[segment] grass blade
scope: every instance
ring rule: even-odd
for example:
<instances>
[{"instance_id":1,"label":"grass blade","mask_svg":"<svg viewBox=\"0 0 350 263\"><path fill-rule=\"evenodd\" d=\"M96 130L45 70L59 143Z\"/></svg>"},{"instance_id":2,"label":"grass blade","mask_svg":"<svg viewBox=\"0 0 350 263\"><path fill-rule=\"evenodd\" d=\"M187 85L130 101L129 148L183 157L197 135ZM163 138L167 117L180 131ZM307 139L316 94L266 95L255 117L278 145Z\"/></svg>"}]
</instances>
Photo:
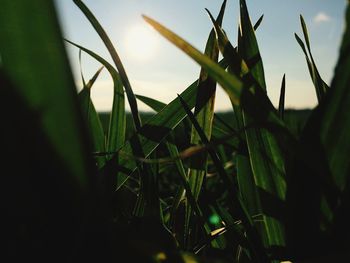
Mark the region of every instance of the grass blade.
<instances>
[{"instance_id":1,"label":"grass blade","mask_svg":"<svg viewBox=\"0 0 350 263\"><path fill-rule=\"evenodd\" d=\"M144 103L155 111L158 112L162 110L166 105L166 104L156 100L155 99L140 95L135 95L137 99L138 99Z\"/></svg>"},{"instance_id":2,"label":"grass blade","mask_svg":"<svg viewBox=\"0 0 350 263\"><path fill-rule=\"evenodd\" d=\"M143 18L153 27L161 34L171 42L190 56L206 70L211 77L215 79L223 86L234 102L234 103L239 104L239 99L242 92L243 84L236 76L229 74L222 68L208 57L204 55L199 51L184 40L160 24L154 20L148 17L143 15Z\"/></svg>"},{"instance_id":3,"label":"grass blade","mask_svg":"<svg viewBox=\"0 0 350 263\"><path fill-rule=\"evenodd\" d=\"M91 88L98 77L100 73L104 67L101 67L94 75L78 94L78 98L81 105L82 110L84 118L90 134L93 144L93 152L104 152L106 149L105 138L101 123L99 117L91 100L90 95ZM105 163L105 157L97 157L97 160L96 160L98 167L102 167ZM83 74L82 77L83 79Z\"/></svg>"},{"instance_id":4,"label":"grass blade","mask_svg":"<svg viewBox=\"0 0 350 263\"><path fill-rule=\"evenodd\" d=\"M211 138L212 129L214 114L214 110L216 87L216 81L210 78L207 72L204 68L201 68L198 85L198 88L196 98L196 103L194 113L199 124L203 130L207 138ZM207 155L204 151L204 154L199 154L190 159L190 163L188 172L189 184L196 201L198 198L201 190L204 177L207 171ZM205 53L209 58L217 63L219 52L215 37L215 32L212 28L208 38L205 49ZM196 145L200 143L201 141L194 127L192 127L191 136L191 144ZM222 4L219 14L217 18L217 23L221 26L226 6L226 0ZM186 211L186 225L189 225L192 211L189 207ZM185 230L185 236L190 238L190 228Z\"/></svg>"},{"instance_id":5,"label":"grass blade","mask_svg":"<svg viewBox=\"0 0 350 263\"><path fill-rule=\"evenodd\" d=\"M285 103L285 84L286 86L285 77L285 73L282 80L281 89L279 103L279 107L278 109L280 118L283 120L284 119Z\"/></svg>"},{"instance_id":6,"label":"grass blade","mask_svg":"<svg viewBox=\"0 0 350 263\"><path fill-rule=\"evenodd\" d=\"M103 28L92 13L84 3L80 0L72 0L80 9L84 14L101 38L110 54L118 70L124 87L126 92L130 107L133 117L134 123L136 130L140 129L141 125L141 121L139 116L137 103L132 89L128 78L123 65L118 54L113 45L107 34Z\"/></svg>"},{"instance_id":7,"label":"grass blade","mask_svg":"<svg viewBox=\"0 0 350 263\"><path fill-rule=\"evenodd\" d=\"M261 15L261 16L254 25L253 27L255 32L258 28L259 28L263 20L264 16L265 15Z\"/></svg>"},{"instance_id":8,"label":"grass blade","mask_svg":"<svg viewBox=\"0 0 350 263\"><path fill-rule=\"evenodd\" d=\"M113 81L113 95L114 93L112 110L107 139L107 151L115 151L123 145L125 141L126 117L125 112L124 91L121 83L121 79L118 73L113 66L104 59L92 51L73 42L66 40L69 43L76 47L85 52L102 64L108 71Z\"/></svg>"},{"instance_id":9,"label":"grass blade","mask_svg":"<svg viewBox=\"0 0 350 263\"><path fill-rule=\"evenodd\" d=\"M123 85L119 77L114 80L113 99L112 110L110 118L109 125L107 143L107 151L111 152L119 149L123 146L125 142L126 132L126 121L125 102L125 98L124 94Z\"/></svg>"},{"instance_id":10,"label":"grass blade","mask_svg":"<svg viewBox=\"0 0 350 263\"><path fill-rule=\"evenodd\" d=\"M18 0L3 0L0 6L0 51L1 55L0 78L0 111L2 124L0 132L1 164L2 168L1 177L1 206L3 211L1 233L4 246L2 256L15 262L30 261L44 261L56 254L55 260L63 263L71 260L78 248L77 244L84 243L82 236L86 235L86 228L81 226L90 221L85 215L92 214L89 200L94 198L94 169L92 161L88 155L90 143L84 127L73 78L54 7L53 1L43 0L24 1ZM14 254L13 251L22 251Z\"/></svg>"},{"instance_id":11,"label":"grass blade","mask_svg":"<svg viewBox=\"0 0 350 263\"><path fill-rule=\"evenodd\" d=\"M81 56L82 52L80 48L79 51L79 65L80 73L83 85L84 86L86 86L86 82L84 78L82 67L82 61L81 63L82 59Z\"/></svg>"},{"instance_id":12,"label":"grass blade","mask_svg":"<svg viewBox=\"0 0 350 263\"><path fill-rule=\"evenodd\" d=\"M245 0L240 0L240 28L241 44L238 48L241 55L245 60L249 68L252 75L262 89L266 90L266 85L264 72L263 65L256 38L254 30L249 15L247 6Z\"/></svg>"},{"instance_id":13,"label":"grass blade","mask_svg":"<svg viewBox=\"0 0 350 263\"><path fill-rule=\"evenodd\" d=\"M75 88L72 76L68 66L68 61L61 38L60 31L57 24L55 11L51 1L42 1L36 0L29 8L26 3L22 6L18 1L8 1L2 2L1 23L1 48L2 66L9 76L14 82L19 91L28 102L31 108L35 109L43 115L43 126L53 145L71 172L76 176L75 180L82 186L86 183L85 170L81 143L82 139L77 137L77 131L81 129L77 126L80 124L76 99ZM35 32L31 31L26 33L13 30L12 32L10 28L26 30L27 26L28 13L26 9L35 11L41 4L46 11L44 16L40 17L37 12L35 15L40 23L34 23L28 25L38 28ZM38 57L43 58L32 69L32 62L37 60ZM53 63L56 67L51 70L46 66ZM46 50L56 50L57 53L44 52ZM62 137L66 141L62 144ZM21 12L22 18L17 12ZM65 106L61 106L64 100ZM23 42L23 46L18 44ZM41 72L46 72L44 76ZM76 143L67 143L72 141Z\"/></svg>"},{"instance_id":14,"label":"grass blade","mask_svg":"<svg viewBox=\"0 0 350 263\"><path fill-rule=\"evenodd\" d=\"M285 198L286 185L285 180L285 157L280 149L286 145L280 145L287 142L278 140L278 137L263 127L246 129L246 139L252 173L254 180L250 180L255 183L250 185L252 191L257 193L250 198L258 198L255 200L251 200L250 203L258 204L259 214L264 214L264 228L262 232L262 237L267 248L276 247L283 250L286 245L284 229L281 220L283 217L283 211L277 205L284 202ZM245 0L240 0L241 21L240 22L240 38L238 49L242 57L246 62L253 77L256 80L255 91L262 89L266 92L266 86L263 66L258 45L253 28L251 24ZM243 108L243 120L246 127L254 123L255 121L253 116ZM273 201L276 205L276 208L268 211L266 209Z\"/></svg>"},{"instance_id":15,"label":"grass blade","mask_svg":"<svg viewBox=\"0 0 350 263\"><path fill-rule=\"evenodd\" d=\"M312 80L315 87L317 97L319 102L323 99L326 93L329 88L327 84L325 83L321 77L314 60L311 51L310 42L307 28L306 24L302 16L300 14L300 19L303 32L305 41L306 42L307 52L304 44L298 35L296 33L295 36L297 41L301 47L305 55L307 62L307 63Z\"/></svg>"},{"instance_id":16,"label":"grass blade","mask_svg":"<svg viewBox=\"0 0 350 263\"><path fill-rule=\"evenodd\" d=\"M114 63L118 70L128 99L131 111L133 117L133 121L136 131L140 130L142 125L138 110L137 101L132 89L123 65L115 48L103 28L92 13L81 0L72 0L80 9L82 11L101 38L110 54ZM156 180L152 174L151 169L148 164L140 164L138 167L139 171L142 176L140 177L141 183L141 193L138 197L138 200L135 211L138 216L143 216L143 211L148 211L155 216L160 215L159 208L158 197L155 196L157 185ZM135 156L145 157L143 152L141 143L139 137L137 135L131 139L132 152ZM148 203L149 209L145 210L143 209Z\"/></svg>"}]
</instances>

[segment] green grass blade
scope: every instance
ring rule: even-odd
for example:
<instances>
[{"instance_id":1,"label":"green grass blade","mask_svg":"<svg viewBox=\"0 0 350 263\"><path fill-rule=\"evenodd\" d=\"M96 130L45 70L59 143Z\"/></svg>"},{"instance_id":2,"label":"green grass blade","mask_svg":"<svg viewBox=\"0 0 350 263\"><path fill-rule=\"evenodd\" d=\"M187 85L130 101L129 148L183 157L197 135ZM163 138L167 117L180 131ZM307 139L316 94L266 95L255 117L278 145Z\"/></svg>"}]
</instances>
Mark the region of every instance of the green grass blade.
<instances>
[{"instance_id":1,"label":"green grass blade","mask_svg":"<svg viewBox=\"0 0 350 263\"><path fill-rule=\"evenodd\" d=\"M85 79L83 84L84 84L83 88L79 93L78 97L79 97L82 110L84 116L86 121L88 121L90 112L89 113L90 107L89 109L91 100L90 98L91 94L91 89L93 85L97 79L103 68L102 66L94 75L86 85ZM82 75L82 79L84 79L83 73Z\"/></svg>"},{"instance_id":2,"label":"green grass blade","mask_svg":"<svg viewBox=\"0 0 350 263\"><path fill-rule=\"evenodd\" d=\"M125 102L125 98L124 94L123 85L120 78L118 78L113 81L115 81L113 93L113 99L112 110L109 123L108 135L107 142L107 151L111 152L119 149L123 146L125 142L126 132L126 121Z\"/></svg>"},{"instance_id":3,"label":"green grass blade","mask_svg":"<svg viewBox=\"0 0 350 263\"><path fill-rule=\"evenodd\" d=\"M136 131L140 130L142 125L138 110L137 101L132 89L123 65L116 50L108 36L103 28L92 13L82 1L78 0L73 0L75 4L79 7L101 38L110 54L114 63L118 70L128 99L131 111L133 117L133 121ZM158 210L159 210L158 198L154 195L156 192L156 180L152 174L151 169L148 164L140 164L138 167L139 171L142 176L140 177L141 183L141 191L135 212L139 216L143 216L143 211L149 212L155 216L160 214ZM136 135L131 141L132 151L135 156L145 157L142 149L142 145L138 136ZM147 203L150 209L144 209Z\"/></svg>"},{"instance_id":4,"label":"green grass blade","mask_svg":"<svg viewBox=\"0 0 350 263\"><path fill-rule=\"evenodd\" d=\"M237 156L236 160L237 166L237 177L239 189L242 196L242 200L247 207L247 209L250 215L258 215L261 211L260 205L258 201L259 200L258 193L255 186L254 177L250 163L250 159L246 148L245 152L241 150Z\"/></svg>"},{"instance_id":5,"label":"green grass blade","mask_svg":"<svg viewBox=\"0 0 350 263\"><path fill-rule=\"evenodd\" d=\"M310 43L309 36L306 24L304 18L303 19L302 15L300 15L300 20L302 28L303 33L307 48L308 48L308 49L310 53L311 48L310 47Z\"/></svg>"},{"instance_id":6,"label":"green grass blade","mask_svg":"<svg viewBox=\"0 0 350 263\"><path fill-rule=\"evenodd\" d=\"M249 68L251 73L259 85L262 89L266 90L266 85L264 72L263 65L260 53L253 26L252 25L245 0L240 0L240 32L242 40L238 48L240 53L245 60Z\"/></svg>"},{"instance_id":7,"label":"green grass blade","mask_svg":"<svg viewBox=\"0 0 350 263\"><path fill-rule=\"evenodd\" d=\"M264 227L261 233L266 247L278 247L283 251L286 245L284 227L281 221L284 215L282 210L277 204L283 203L285 199L286 186L285 177L285 157L281 147L285 147L276 135L263 127L260 128L251 128L246 130L246 139L252 173L254 177L255 186L255 190L251 189L258 194L254 196L259 198L251 202L257 203L259 207L259 213L264 214ZM266 92L266 87L263 67L256 39L251 25L247 8L244 0L241 0L241 30L242 38L240 44L243 45L238 47L243 58L247 63L250 71L260 87L255 87L255 90L264 89ZM254 117L243 109L243 117L244 125L248 126L254 123ZM266 208L273 202L276 203L275 207L268 212ZM250 60L256 61L253 64ZM269 195L269 199L264 197ZM254 184L250 186L254 188Z\"/></svg>"},{"instance_id":8,"label":"green grass blade","mask_svg":"<svg viewBox=\"0 0 350 263\"><path fill-rule=\"evenodd\" d=\"M1 9L1 48L2 66L31 108L37 110L42 116L43 127L53 146L67 167L76 178L77 182L83 187L86 183L84 157L82 141L77 132L82 127L78 127L80 122L77 107L74 81L71 74L68 61L62 41L54 8L51 1L37 1L22 5L17 1L3 1ZM28 10L33 10L32 18L39 22L28 23L28 19L31 20ZM38 8L41 4L44 11L42 16ZM37 62L33 67L33 61ZM48 65L56 65L49 68Z\"/></svg>"},{"instance_id":9,"label":"green grass blade","mask_svg":"<svg viewBox=\"0 0 350 263\"><path fill-rule=\"evenodd\" d=\"M90 95L91 88L98 77L103 68L102 66L94 75L78 94L78 98L81 105L82 110L84 118L90 134L93 144L93 152L102 152L106 151L105 137L99 117L91 100ZM97 160L96 160L98 167L102 167L105 163L105 157L97 157Z\"/></svg>"},{"instance_id":10,"label":"green grass blade","mask_svg":"<svg viewBox=\"0 0 350 263\"><path fill-rule=\"evenodd\" d=\"M90 82L86 83L85 88L91 89L93 85L99 76L104 67L105 66L101 66L94 75L89 81Z\"/></svg>"},{"instance_id":11,"label":"green grass blade","mask_svg":"<svg viewBox=\"0 0 350 263\"><path fill-rule=\"evenodd\" d=\"M206 70L202 68L200 73L196 98L196 103L194 113L199 124L208 138L211 138L212 129L214 114L214 110L216 87L216 81L210 78ZM207 155L204 151L204 154L199 154L190 159L188 175L191 190L196 200L198 199L201 190L204 177L207 171ZM208 38L205 49L205 55L217 63L219 52L215 37L215 32L212 28ZM201 141L194 127L192 127L191 136L191 144L196 145L200 143ZM217 20L217 23L221 26L226 6L226 0L222 4ZM191 217L192 211L189 207L186 211L186 222L189 223ZM190 238L190 229L187 229L185 236Z\"/></svg>"},{"instance_id":12,"label":"green grass blade","mask_svg":"<svg viewBox=\"0 0 350 263\"><path fill-rule=\"evenodd\" d=\"M313 81L314 81L313 76L314 72L313 74L313 66L310 60L304 43L299 36L296 33L294 34L297 41L299 45L302 49L304 53L307 63L308 68L310 75L311 76Z\"/></svg>"},{"instance_id":13,"label":"green grass blade","mask_svg":"<svg viewBox=\"0 0 350 263\"><path fill-rule=\"evenodd\" d=\"M92 13L84 3L80 0L72 0L80 9L84 14L101 38L110 54L118 70L124 87L126 92L130 107L133 117L134 124L137 131L141 126L141 121L139 116L137 102L132 89L128 78L123 65L117 52L107 34L103 28Z\"/></svg>"},{"instance_id":14,"label":"green grass blade","mask_svg":"<svg viewBox=\"0 0 350 263\"><path fill-rule=\"evenodd\" d=\"M221 67L207 56L204 55L198 50L181 38L154 20L148 17L143 15L143 18L162 35L175 45L182 50L191 57L205 69L212 78L217 80L218 83L222 85L222 86L232 99L235 104L239 104L239 99L242 92L243 84L236 76L229 74Z\"/></svg>"},{"instance_id":15,"label":"green grass blade","mask_svg":"<svg viewBox=\"0 0 350 263\"><path fill-rule=\"evenodd\" d=\"M318 82L317 82L320 87L319 87L322 97L326 93L329 88L329 87L322 79L317 68L311 50L311 48L308 33L307 29L306 24L302 16L300 14L300 18L303 31L305 40L307 45L308 51L310 55L311 61L314 68L315 74L315 76Z\"/></svg>"},{"instance_id":16,"label":"green grass blade","mask_svg":"<svg viewBox=\"0 0 350 263\"><path fill-rule=\"evenodd\" d=\"M155 111L158 112L162 110L166 105L166 104L155 99L140 95L135 95L137 99L138 99L144 103Z\"/></svg>"},{"instance_id":17,"label":"green grass blade","mask_svg":"<svg viewBox=\"0 0 350 263\"><path fill-rule=\"evenodd\" d=\"M121 83L121 79L118 73L113 66L104 59L92 51L73 42L66 40L69 43L76 47L85 52L102 64L108 71L113 81L113 103L111 117L109 125L109 130L107 138L107 151L115 151L123 145L125 141L125 135L126 123L124 91Z\"/></svg>"},{"instance_id":18,"label":"green grass blade","mask_svg":"<svg viewBox=\"0 0 350 263\"><path fill-rule=\"evenodd\" d=\"M2 195L1 202L2 212L2 238L4 242L3 259L9 258L13 261L44 261L56 254L55 260L62 262L70 261L86 233L83 226L87 221L86 215L91 214L90 200L94 199L93 190L93 176L95 171L91 159L88 155L90 143L85 132L73 77L63 41L53 1L43 0L24 1L18 0L3 0L0 6L0 51L1 55L0 70L0 112L2 121L0 134ZM10 251L22 251L14 254Z\"/></svg>"},{"instance_id":19,"label":"green grass blade","mask_svg":"<svg viewBox=\"0 0 350 263\"><path fill-rule=\"evenodd\" d=\"M302 16L300 14L300 19L303 32L305 41L306 42L307 52L304 44L300 38L296 33L295 36L305 55L310 74L315 87L317 97L319 102L323 99L326 93L329 88L327 84L323 81L317 68L316 64L312 55L309 37L307 27L305 22Z\"/></svg>"},{"instance_id":20,"label":"green grass blade","mask_svg":"<svg viewBox=\"0 0 350 263\"><path fill-rule=\"evenodd\" d=\"M280 95L279 104L278 112L279 110L279 115L282 120L284 119L285 103L285 90L286 86L285 77L285 73L282 80Z\"/></svg>"}]
</instances>

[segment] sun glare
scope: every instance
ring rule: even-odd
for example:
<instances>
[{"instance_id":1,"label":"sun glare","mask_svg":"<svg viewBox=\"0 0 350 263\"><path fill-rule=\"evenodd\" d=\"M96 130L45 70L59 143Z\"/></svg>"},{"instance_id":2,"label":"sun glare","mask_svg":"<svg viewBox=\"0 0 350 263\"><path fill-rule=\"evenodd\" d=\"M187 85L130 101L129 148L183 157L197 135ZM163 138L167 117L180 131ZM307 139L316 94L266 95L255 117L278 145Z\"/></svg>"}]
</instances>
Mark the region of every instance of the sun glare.
<instances>
[{"instance_id":1,"label":"sun glare","mask_svg":"<svg viewBox=\"0 0 350 263\"><path fill-rule=\"evenodd\" d=\"M125 37L125 41L126 49L129 55L135 59L142 60L146 60L152 58L155 54L157 47L158 42L157 40L156 33L147 25L136 25L138 26L133 26L129 28Z\"/></svg>"}]
</instances>

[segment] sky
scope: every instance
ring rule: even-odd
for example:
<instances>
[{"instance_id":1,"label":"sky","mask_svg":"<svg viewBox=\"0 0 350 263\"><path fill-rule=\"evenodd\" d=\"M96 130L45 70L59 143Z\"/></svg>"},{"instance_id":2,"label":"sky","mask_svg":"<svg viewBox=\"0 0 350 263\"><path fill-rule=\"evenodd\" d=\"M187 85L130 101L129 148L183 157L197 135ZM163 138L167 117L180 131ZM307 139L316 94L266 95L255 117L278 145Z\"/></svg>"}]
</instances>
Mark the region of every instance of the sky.
<instances>
[{"instance_id":1,"label":"sky","mask_svg":"<svg viewBox=\"0 0 350 263\"><path fill-rule=\"evenodd\" d=\"M194 61L148 26L140 15L144 14L156 20L176 33L203 52L212 24L204 9L208 8L214 16L218 14L222 1L218 0L87 0L84 1L105 29L112 41L124 65L135 94L147 96L168 103L199 77L200 68ZM286 107L298 109L314 107L317 103L316 96L308 71L304 55L294 37L294 32L302 37L299 15L303 15L308 27L313 55L322 77L330 85L334 68L338 58L338 53L344 28L344 16L346 0L246 0L253 24L264 13L264 19L257 32L257 38L264 65L268 94L273 104L278 105L280 87L283 74L286 74ZM64 37L87 48L92 50L113 64L109 54L93 28L72 0L55 0ZM113 91L112 81L106 70L104 70L92 89L92 99L97 111L110 111L112 104ZM239 16L239 0L228 0L223 24L223 28L227 34L232 44L236 45ZM79 67L78 50L67 43L67 50L78 91L82 86ZM85 79L90 79L101 65L86 54L82 55L82 66ZM222 89L218 87L215 107L217 111L231 110L231 104ZM149 107L138 101L140 111L149 111Z\"/></svg>"}]
</instances>

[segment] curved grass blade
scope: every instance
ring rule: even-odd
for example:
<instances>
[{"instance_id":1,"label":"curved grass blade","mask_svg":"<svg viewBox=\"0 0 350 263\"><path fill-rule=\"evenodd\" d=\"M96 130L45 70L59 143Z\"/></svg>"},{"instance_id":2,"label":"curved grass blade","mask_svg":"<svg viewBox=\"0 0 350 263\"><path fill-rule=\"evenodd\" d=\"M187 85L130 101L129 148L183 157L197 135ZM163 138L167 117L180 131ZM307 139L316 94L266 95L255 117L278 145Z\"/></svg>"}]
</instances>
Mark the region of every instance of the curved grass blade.
<instances>
[{"instance_id":1,"label":"curved grass blade","mask_svg":"<svg viewBox=\"0 0 350 263\"><path fill-rule=\"evenodd\" d=\"M76 47L85 52L102 64L108 71L113 81L113 100L112 113L110 119L109 127L107 137L107 142L106 149L113 149L113 152L119 149L125 143L126 121L125 105L124 92L119 75L113 66L104 59L92 51L68 40L65 40L69 43ZM117 171L114 172L113 175L114 180L118 182L125 182L125 176ZM113 160L116 166L118 166L120 157L116 154ZM105 160L111 159L111 156L106 155L102 159L105 164L103 167L106 165Z\"/></svg>"},{"instance_id":2,"label":"curved grass blade","mask_svg":"<svg viewBox=\"0 0 350 263\"><path fill-rule=\"evenodd\" d=\"M75 4L79 7L101 38L110 54L114 63L118 70L128 99L133 119L134 126L136 131L140 131L142 125L138 110L137 102L123 65L115 48L103 28L92 13L81 0L73 0ZM151 209L146 209L151 213L160 215L159 208L158 198L154 195L157 187L156 180L151 172L151 168L146 164L141 164L138 168L140 173L142 176L140 177L141 183L141 193L138 197L137 207L135 211L138 215L143 216L144 207L148 204ZM137 135L131 139L131 143L133 154L137 156L145 157L143 151L141 141Z\"/></svg>"},{"instance_id":3,"label":"curved grass blade","mask_svg":"<svg viewBox=\"0 0 350 263\"><path fill-rule=\"evenodd\" d=\"M207 56L204 55L198 50L189 44L184 40L160 24L154 20L144 15L143 16L144 19L161 34L171 42L191 57L198 63L210 74L212 78L216 79L218 83L222 85L222 86L232 99L238 106L240 97L242 92L243 84L235 75L229 74L221 67Z\"/></svg>"},{"instance_id":4,"label":"curved grass blade","mask_svg":"<svg viewBox=\"0 0 350 263\"><path fill-rule=\"evenodd\" d=\"M94 75L78 94L78 98L80 102L83 114L90 134L92 139L93 145L93 152L104 152L106 149L105 138L101 123L99 117L91 100L90 94L91 89L97 78L104 67L102 66ZM97 160L96 160L98 167L102 167L105 163L105 157L97 157Z\"/></svg>"},{"instance_id":5,"label":"curved grass blade","mask_svg":"<svg viewBox=\"0 0 350 263\"><path fill-rule=\"evenodd\" d=\"M107 34L103 28L95 17L85 4L80 0L72 0L80 9L84 14L101 38L110 54L118 70L124 87L126 92L132 114L134 123L136 130L140 129L141 125L141 120L139 116L138 108L136 100L128 78L123 65L117 52Z\"/></svg>"},{"instance_id":6,"label":"curved grass blade","mask_svg":"<svg viewBox=\"0 0 350 263\"><path fill-rule=\"evenodd\" d=\"M125 105L124 92L120 77L118 73L113 66L104 59L92 51L73 42L66 40L69 43L76 47L85 52L98 61L107 69L111 76L113 81L113 103L111 117L109 125L109 130L107 138L107 147L106 147L108 151L115 151L119 149L123 145L125 141L126 118L125 109Z\"/></svg>"},{"instance_id":7,"label":"curved grass blade","mask_svg":"<svg viewBox=\"0 0 350 263\"><path fill-rule=\"evenodd\" d=\"M306 44L307 50L307 52L304 44L298 35L296 33L295 36L297 41L301 47L305 55L307 62L307 63L312 80L316 90L316 94L319 102L323 99L326 93L329 88L327 84L323 81L318 70L311 51L310 42L307 27L302 15L300 15L300 20L303 32L304 37Z\"/></svg>"},{"instance_id":8,"label":"curved grass blade","mask_svg":"<svg viewBox=\"0 0 350 263\"><path fill-rule=\"evenodd\" d=\"M285 84L286 86L285 77L285 73L282 80L280 95L279 104L278 112L279 110L279 115L282 120L284 119L285 103Z\"/></svg>"},{"instance_id":9,"label":"curved grass blade","mask_svg":"<svg viewBox=\"0 0 350 263\"><path fill-rule=\"evenodd\" d=\"M81 57L82 53L81 49L79 49L79 65L80 73L83 85L84 86L86 86L86 82L83 75L82 64L82 55Z\"/></svg>"}]
</instances>

